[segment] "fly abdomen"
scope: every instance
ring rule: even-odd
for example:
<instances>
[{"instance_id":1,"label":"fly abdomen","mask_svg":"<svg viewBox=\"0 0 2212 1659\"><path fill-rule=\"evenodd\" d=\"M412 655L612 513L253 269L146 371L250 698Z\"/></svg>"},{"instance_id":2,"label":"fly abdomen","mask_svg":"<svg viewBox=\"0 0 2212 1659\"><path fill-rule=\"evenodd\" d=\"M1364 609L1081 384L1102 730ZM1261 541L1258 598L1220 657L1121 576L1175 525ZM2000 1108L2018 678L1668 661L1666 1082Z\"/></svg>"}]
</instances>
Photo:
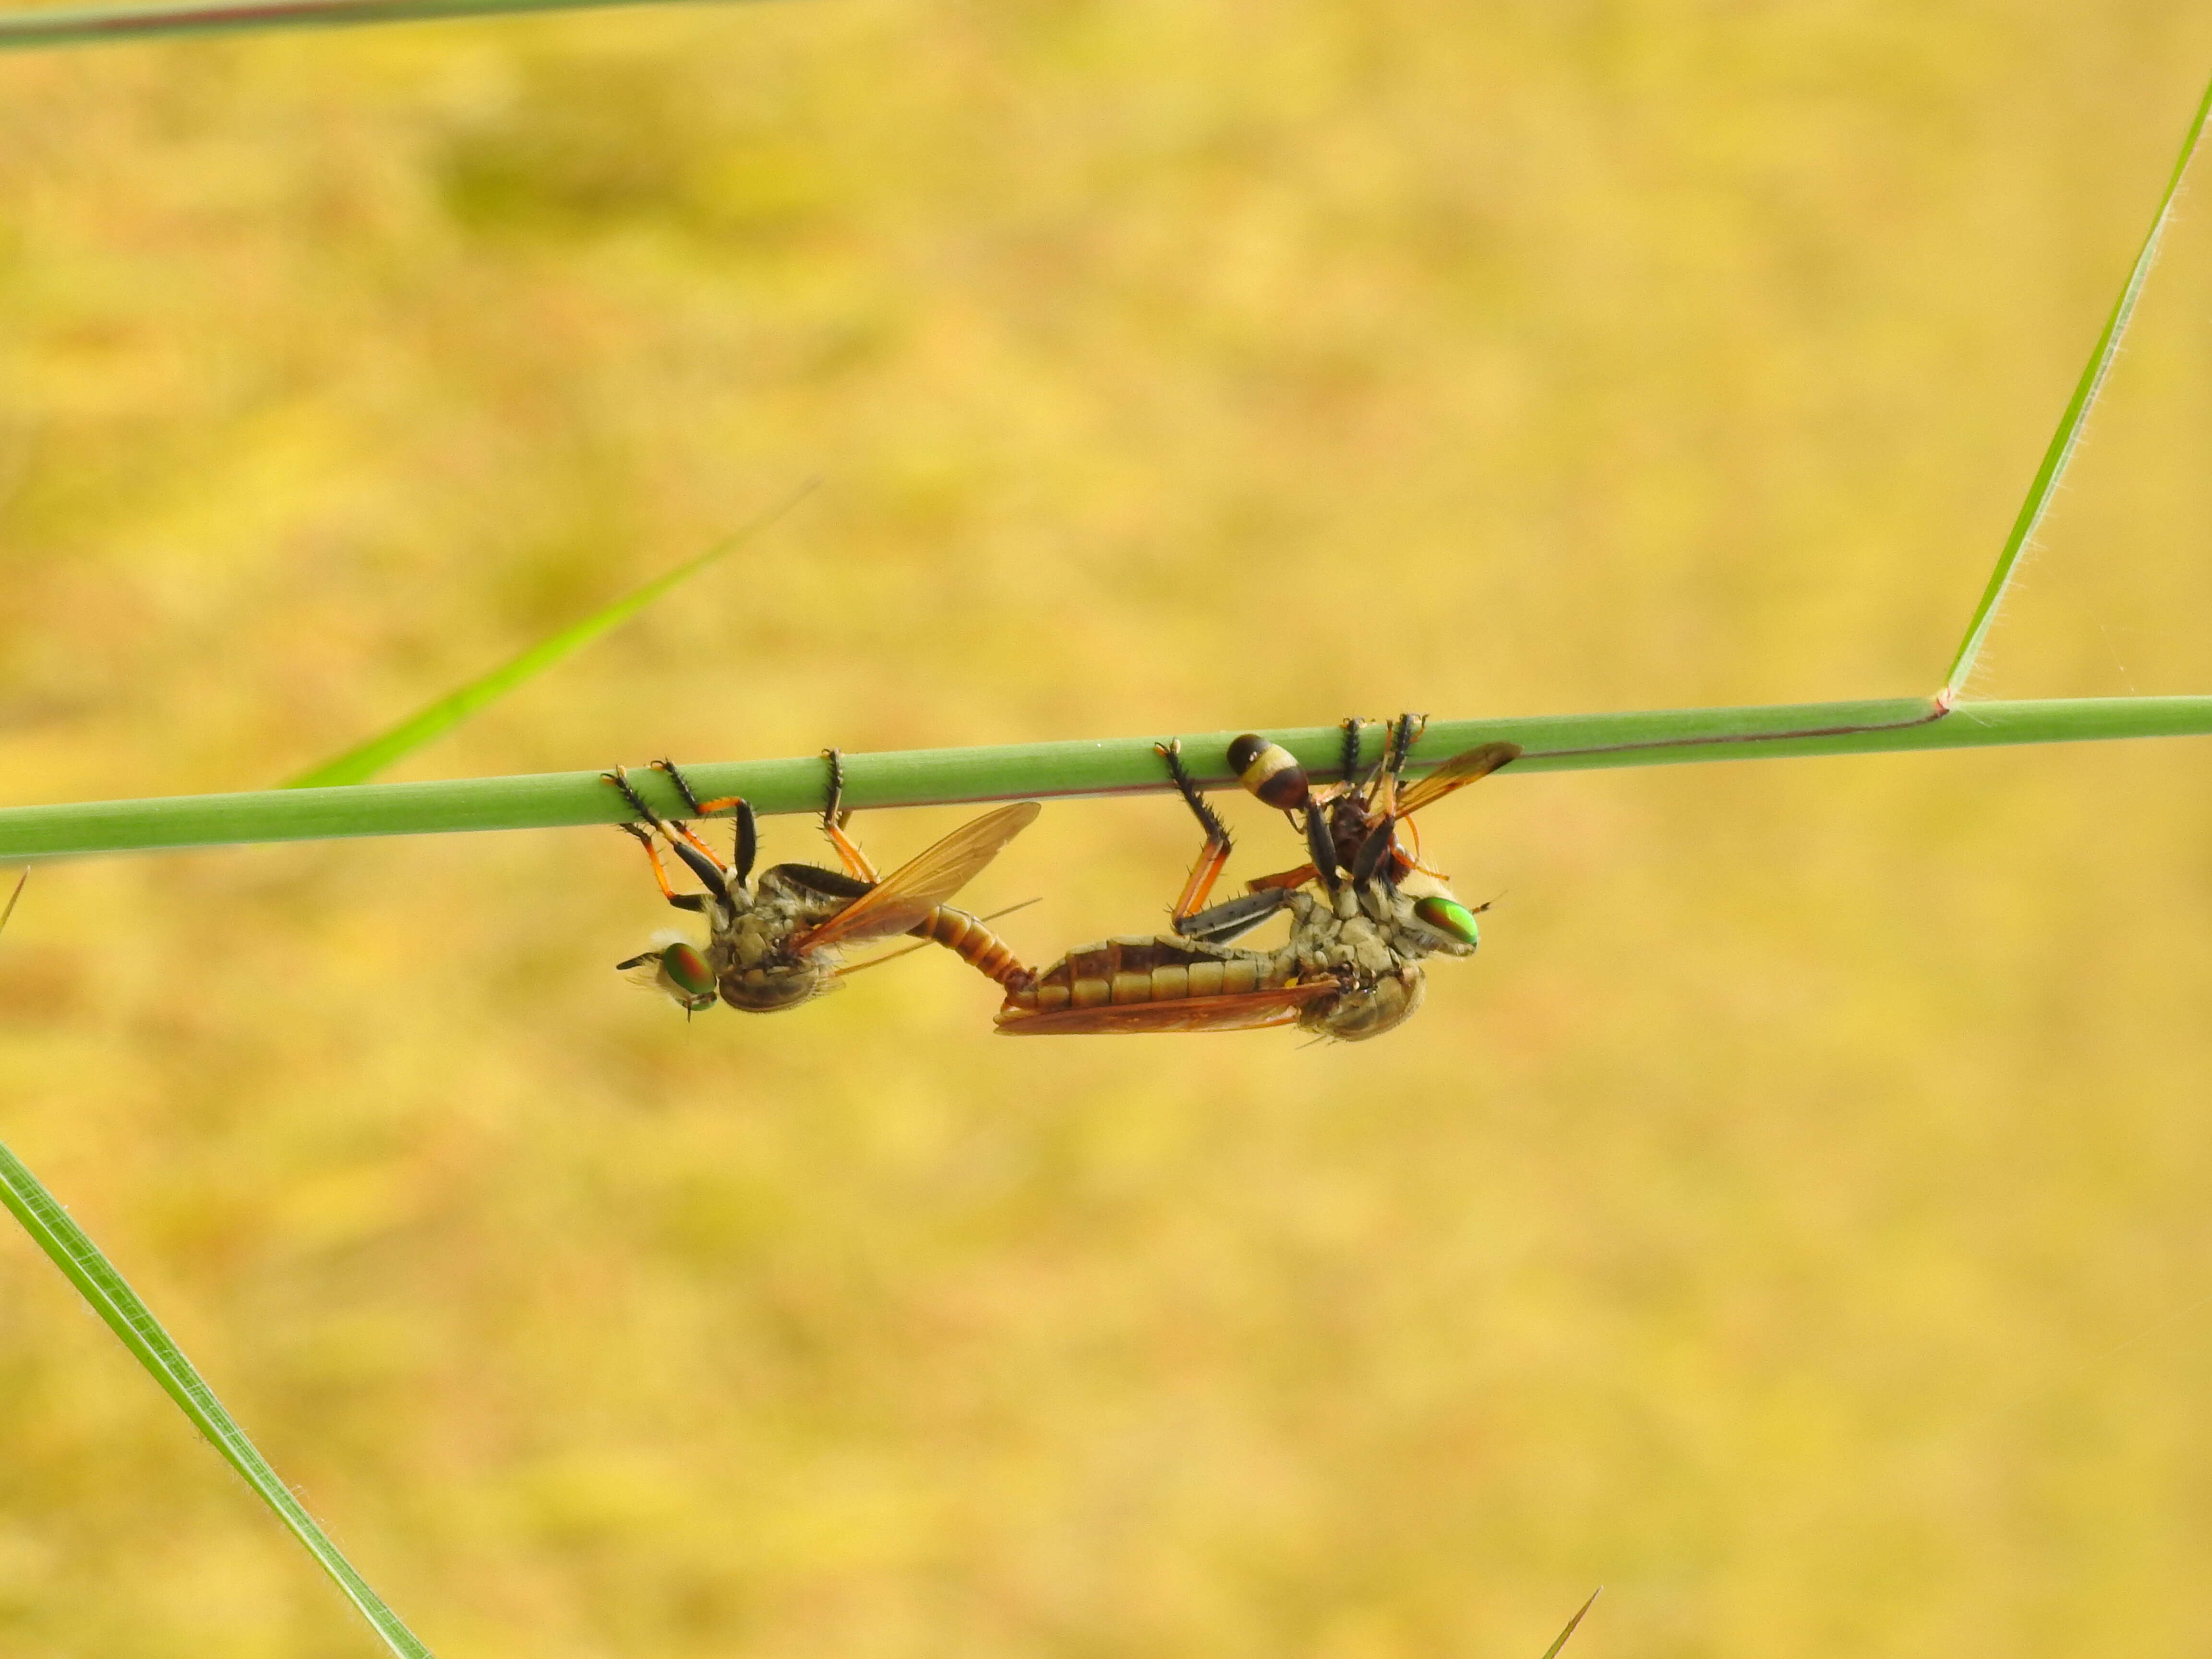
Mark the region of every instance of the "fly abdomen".
<instances>
[{"instance_id":1,"label":"fly abdomen","mask_svg":"<svg viewBox=\"0 0 2212 1659\"><path fill-rule=\"evenodd\" d=\"M1311 798L1307 776L1297 760L1285 750L1255 733L1245 733L1233 741L1227 752L1228 762L1244 787L1267 805L1287 811L1304 808Z\"/></svg>"},{"instance_id":2,"label":"fly abdomen","mask_svg":"<svg viewBox=\"0 0 2212 1659\"><path fill-rule=\"evenodd\" d=\"M1261 954L1224 948L1210 951L1191 942L1167 936L1134 936L1111 939L1077 950L1037 975L1027 985L1010 985L1009 1006L1040 1012L1179 1000L1269 988L1276 978L1272 959Z\"/></svg>"},{"instance_id":3,"label":"fly abdomen","mask_svg":"<svg viewBox=\"0 0 2212 1659\"><path fill-rule=\"evenodd\" d=\"M1030 982L1032 976L1011 948L979 918L949 906L939 906L909 932L915 936L925 939L950 949L988 977L1012 990Z\"/></svg>"}]
</instances>

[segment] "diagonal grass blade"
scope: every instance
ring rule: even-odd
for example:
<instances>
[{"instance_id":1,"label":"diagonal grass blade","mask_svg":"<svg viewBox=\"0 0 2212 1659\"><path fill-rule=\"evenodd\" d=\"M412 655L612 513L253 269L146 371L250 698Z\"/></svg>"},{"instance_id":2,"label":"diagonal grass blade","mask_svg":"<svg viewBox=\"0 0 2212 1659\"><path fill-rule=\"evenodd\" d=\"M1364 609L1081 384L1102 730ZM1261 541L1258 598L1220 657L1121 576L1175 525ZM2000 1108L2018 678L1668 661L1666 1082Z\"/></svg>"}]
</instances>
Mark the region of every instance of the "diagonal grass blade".
<instances>
[{"instance_id":1,"label":"diagonal grass blade","mask_svg":"<svg viewBox=\"0 0 2212 1659\"><path fill-rule=\"evenodd\" d=\"M333 27L647 3L649 0L260 0L230 4L224 0L185 0L182 3L147 6L44 7L0 12L0 51L185 35L303 27Z\"/></svg>"},{"instance_id":2,"label":"diagonal grass blade","mask_svg":"<svg viewBox=\"0 0 2212 1659\"><path fill-rule=\"evenodd\" d=\"M1601 1585L1582 1605L1540 1659L1555 1659L1594 1605L1603 1589Z\"/></svg>"},{"instance_id":3,"label":"diagonal grass blade","mask_svg":"<svg viewBox=\"0 0 2212 1659\"><path fill-rule=\"evenodd\" d=\"M326 787L363 783L410 752L435 739L474 714L552 666L583 646L627 621L781 519L819 484L811 479L773 509L692 559L623 595L386 732L287 781L285 788Z\"/></svg>"},{"instance_id":4,"label":"diagonal grass blade","mask_svg":"<svg viewBox=\"0 0 2212 1659\"><path fill-rule=\"evenodd\" d=\"M171 1398L303 1544L401 1659L433 1659L430 1653L359 1574L280 1479L142 1300L36 1176L4 1144L0 1144L0 1200ZM4 931L27 882L27 869L20 876L0 918L0 931Z\"/></svg>"},{"instance_id":5,"label":"diagonal grass blade","mask_svg":"<svg viewBox=\"0 0 2212 1659\"><path fill-rule=\"evenodd\" d=\"M430 1652L361 1576L281 1480L142 1300L33 1173L9 1148L0 1144L0 1202L4 1205L169 1396L303 1545L401 1659L431 1659Z\"/></svg>"},{"instance_id":6,"label":"diagonal grass blade","mask_svg":"<svg viewBox=\"0 0 2212 1659\"><path fill-rule=\"evenodd\" d=\"M1948 671L1942 696L1947 705L1959 698L2007 590L2020 556L2042 522L2078 444L2118 350L2172 215L2178 191L2212 109L2212 84L2209 84L2186 134L2153 223L2045 454Z\"/></svg>"}]
</instances>

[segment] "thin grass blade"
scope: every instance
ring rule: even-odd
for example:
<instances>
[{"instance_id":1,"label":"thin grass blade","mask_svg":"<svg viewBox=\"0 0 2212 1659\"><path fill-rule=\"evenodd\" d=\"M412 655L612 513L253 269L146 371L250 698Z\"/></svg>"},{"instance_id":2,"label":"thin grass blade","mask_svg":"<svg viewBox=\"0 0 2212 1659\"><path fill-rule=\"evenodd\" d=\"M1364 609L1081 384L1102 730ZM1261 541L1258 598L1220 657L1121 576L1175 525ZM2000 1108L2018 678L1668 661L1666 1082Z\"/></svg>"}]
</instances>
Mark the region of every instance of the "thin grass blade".
<instances>
[{"instance_id":1,"label":"thin grass blade","mask_svg":"<svg viewBox=\"0 0 2212 1659\"><path fill-rule=\"evenodd\" d=\"M5 1145L0 1145L0 1200L168 1395L291 1531L400 1659L430 1659L430 1651L377 1594L302 1506L131 1287L25 1164Z\"/></svg>"},{"instance_id":2,"label":"thin grass blade","mask_svg":"<svg viewBox=\"0 0 2212 1659\"><path fill-rule=\"evenodd\" d=\"M1541 1659L1555 1659L1601 1594L1602 1586L1599 1586L1582 1606L1541 1657Z\"/></svg>"},{"instance_id":3,"label":"thin grass blade","mask_svg":"<svg viewBox=\"0 0 2212 1659\"><path fill-rule=\"evenodd\" d=\"M290 1529L400 1659L431 1659L430 1651L372 1589L293 1495L136 1292L30 1170L3 1144L0 1144L0 1200L177 1405ZM28 868L21 872L0 916L0 933L4 933L27 884Z\"/></svg>"},{"instance_id":4,"label":"thin grass blade","mask_svg":"<svg viewBox=\"0 0 2212 1659\"><path fill-rule=\"evenodd\" d=\"M349 26L502 14L522 14L649 3L646 0L276 0L270 3L227 4L219 0L193 0L181 4L71 8L46 7L0 13L0 51L94 44L169 36Z\"/></svg>"},{"instance_id":5,"label":"thin grass blade","mask_svg":"<svg viewBox=\"0 0 2212 1659\"><path fill-rule=\"evenodd\" d=\"M289 781L283 788L330 787L362 783L597 638L629 620L780 520L817 485L811 480L775 508L694 558L618 598L599 610L532 647L507 663L434 703L387 731Z\"/></svg>"},{"instance_id":6,"label":"thin grass blade","mask_svg":"<svg viewBox=\"0 0 2212 1659\"><path fill-rule=\"evenodd\" d=\"M2020 556L2042 522L2074 454L2118 353L2171 218L2177 195L2212 109L2212 85L2209 83L2187 132L2153 222L2043 458L1946 677L1943 696L1948 704L1960 696L2008 589Z\"/></svg>"}]
</instances>

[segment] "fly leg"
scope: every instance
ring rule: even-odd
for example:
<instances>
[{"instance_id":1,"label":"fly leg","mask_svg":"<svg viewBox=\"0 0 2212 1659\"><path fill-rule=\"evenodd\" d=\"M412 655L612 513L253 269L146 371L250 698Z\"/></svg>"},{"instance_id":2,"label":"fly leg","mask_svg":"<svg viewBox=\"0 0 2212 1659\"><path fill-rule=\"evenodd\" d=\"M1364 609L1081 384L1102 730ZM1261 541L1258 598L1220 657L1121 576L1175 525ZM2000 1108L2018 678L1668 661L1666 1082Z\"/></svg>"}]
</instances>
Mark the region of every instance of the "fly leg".
<instances>
[{"instance_id":1,"label":"fly leg","mask_svg":"<svg viewBox=\"0 0 2212 1659\"><path fill-rule=\"evenodd\" d=\"M740 888L749 882L757 854L757 828L754 812L744 797L732 795L702 801L672 761L664 758L651 764L668 775L696 817L711 816L734 809L735 823L732 850L733 866L727 867ZM720 868L725 868L714 854L683 823L674 825L675 831Z\"/></svg>"},{"instance_id":2,"label":"fly leg","mask_svg":"<svg viewBox=\"0 0 2212 1659\"><path fill-rule=\"evenodd\" d=\"M848 873L872 885L881 878L871 861L844 830L852 814L842 807L843 774L841 751L832 747L822 751L829 767L829 790L823 817L823 830L837 852Z\"/></svg>"},{"instance_id":3,"label":"fly leg","mask_svg":"<svg viewBox=\"0 0 2212 1659\"><path fill-rule=\"evenodd\" d=\"M1170 915L1177 935L1223 944L1251 930L1288 902L1288 889L1270 889L1206 908L1206 902L1233 849L1233 841L1226 826L1204 799L1182 763L1179 743L1172 740L1154 746L1164 761L1179 793L1206 833L1205 842Z\"/></svg>"},{"instance_id":4,"label":"fly leg","mask_svg":"<svg viewBox=\"0 0 2212 1659\"><path fill-rule=\"evenodd\" d=\"M1341 793L1347 795L1356 793L1359 786L1361 735L1364 721L1355 715L1346 718L1340 724L1342 734L1341 763L1342 785Z\"/></svg>"},{"instance_id":5,"label":"fly leg","mask_svg":"<svg viewBox=\"0 0 2212 1659\"><path fill-rule=\"evenodd\" d=\"M1171 913L1179 932L1184 921L1204 907L1233 849L1233 842L1227 827L1206 800L1182 763L1179 739L1155 744L1155 750L1165 762L1172 781L1204 832L1205 842Z\"/></svg>"},{"instance_id":6,"label":"fly leg","mask_svg":"<svg viewBox=\"0 0 2212 1659\"><path fill-rule=\"evenodd\" d=\"M1376 805L1385 815L1394 811L1397 789L1412 750L1425 728L1427 715L1403 713L1388 734Z\"/></svg>"},{"instance_id":7,"label":"fly leg","mask_svg":"<svg viewBox=\"0 0 2212 1659\"><path fill-rule=\"evenodd\" d=\"M620 792L635 813L663 837L691 871L717 897L726 895L726 875L719 862L682 823L662 819L640 796L627 777L626 769L619 767L602 776ZM617 826L640 841L646 849L660 890L671 903L687 909L701 909L706 902L701 896L677 895L672 887L652 835L635 823L625 823Z\"/></svg>"}]
</instances>

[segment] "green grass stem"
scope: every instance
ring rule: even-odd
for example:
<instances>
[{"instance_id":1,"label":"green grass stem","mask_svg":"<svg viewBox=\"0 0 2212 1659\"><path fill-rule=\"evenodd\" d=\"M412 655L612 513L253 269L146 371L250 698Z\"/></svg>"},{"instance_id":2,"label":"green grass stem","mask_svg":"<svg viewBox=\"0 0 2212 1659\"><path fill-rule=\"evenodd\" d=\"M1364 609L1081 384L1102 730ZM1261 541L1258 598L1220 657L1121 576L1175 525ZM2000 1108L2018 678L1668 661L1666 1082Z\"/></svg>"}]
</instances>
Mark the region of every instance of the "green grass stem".
<instances>
[{"instance_id":1,"label":"green grass stem","mask_svg":"<svg viewBox=\"0 0 2212 1659\"><path fill-rule=\"evenodd\" d=\"M1512 739L1528 751L1510 773L2212 733L2212 696L1967 702L1945 715L1933 701L1916 699L1432 722L1415 756L1415 771L1484 740ZM611 823L627 815L618 798L595 771L0 808L0 860L251 842ZM858 809L1164 793L1168 781L1150 737L847 756L847 802ZM825 781L822 760L811 758L685 764L703 791L744 795L763 814L819 811ZM1339 732L1327 726L1272 732L1319 777L1334 776ZM1224 756L1230 732L1183 736L1191 768L1208 788L1233 787ZM647 799L673 816L682 809L665 778L641 774ZM1379 754L1380 726L1367 732L1367 758Z\"/></svg>"},{"instance_id":2,"label":"green grass stem","mask_svg":"<svg viewBox=\"0 0 2212 1659\"><path fill-rule=\"evenodd\" d=\"M0 1200L161 1388L258 1496L279 1516L400 1659L431 1659L430 1651L373 1589L286 1486L141 1298L31 1170L5 1145L0 1145Z\"/></svg>"},{"instance_id":3,"label":"green grass stem","mask_svg":"<svg viewBox=\"0 0 2212 1659\"><path fill-rule=\"evenodd\" d=\"M2090 412L2102 391L2157 254L2182 182L2212 109L2212 83L2209 83L2186 133L2153 222L2045 453L1944 681L1946 694L1954 698L1962 691L2011 581L2020 557L2041 525L2083 434Z\"/></svg>"}]
</instances>

